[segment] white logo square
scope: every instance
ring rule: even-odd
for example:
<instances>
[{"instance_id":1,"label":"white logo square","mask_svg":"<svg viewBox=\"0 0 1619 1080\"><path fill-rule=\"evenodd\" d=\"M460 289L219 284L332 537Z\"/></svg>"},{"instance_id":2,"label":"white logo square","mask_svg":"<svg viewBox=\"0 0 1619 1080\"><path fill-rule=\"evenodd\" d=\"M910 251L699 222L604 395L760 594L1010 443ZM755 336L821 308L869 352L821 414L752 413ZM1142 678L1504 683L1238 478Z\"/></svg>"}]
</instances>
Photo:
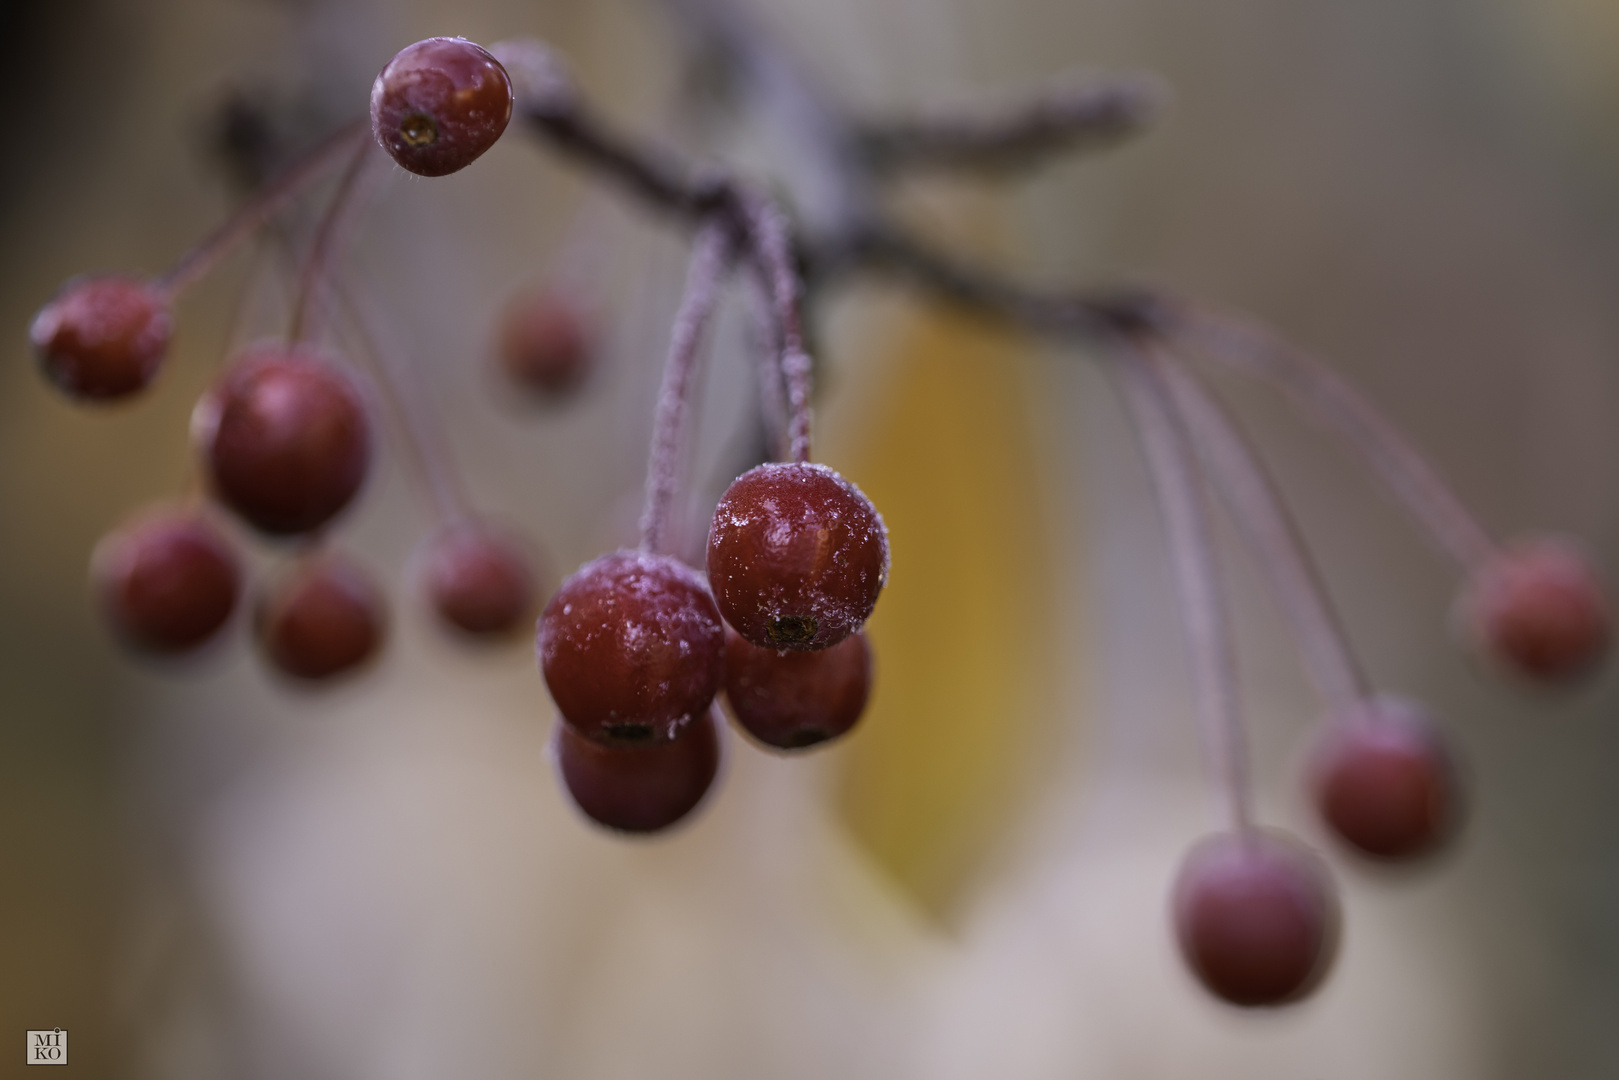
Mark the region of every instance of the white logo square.
<instances>
[{"instance_id":1,"label":"white logo square","mask_svg":"<svg viewBox=\"0 0 1619 1080\"><path fill-rule=\"evenodd\" d=\"M67 1032L59 1028L49 1030L27 1031L27 1065L67 1065Z\"/></svg>"}]
</instances>

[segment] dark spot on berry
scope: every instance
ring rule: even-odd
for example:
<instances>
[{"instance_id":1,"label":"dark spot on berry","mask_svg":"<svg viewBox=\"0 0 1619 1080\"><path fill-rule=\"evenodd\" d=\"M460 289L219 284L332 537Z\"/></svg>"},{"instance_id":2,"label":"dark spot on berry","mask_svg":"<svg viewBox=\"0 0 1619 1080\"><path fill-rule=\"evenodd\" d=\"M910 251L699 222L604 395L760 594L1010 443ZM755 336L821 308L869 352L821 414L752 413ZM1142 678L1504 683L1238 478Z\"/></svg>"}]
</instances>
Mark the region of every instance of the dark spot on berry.
<instances>
[{"instance_id":1,"label":"dark spot on berry","mask_svg":"<svg viewBox=\"0 0 1619 1080\"><path fill-rule=\"evenodd\" d=\"M609 740L616 743L637 744L649 743L654 739L655 731L652 725L641 723L609 723L602 726L603 735Z\"/></svg>"},{"instance_id":2,"label":"dark spot on berry","mask_svg":"<svg viewBox=\"0 0 1619 1080\"><path fill-rule=\"evenodd\" d=\"M428 146L437 141L438 135L437 127L432 118L424 114L416 113L406 117L400 124L400 133L409 145L416 148Z\"/></svg>"},{"instance_id":3,"label":"dark spot on berry","mask_svg":"<svg viewBox=\"0 0 1619 1080\"><path fill-rule=\"evenodd\" d=\"M814 639L817 629L817 621L812 617L788 616L771 621L766 631L772 644L784 646L803 644Z\"/></svg>"}]
</instances>

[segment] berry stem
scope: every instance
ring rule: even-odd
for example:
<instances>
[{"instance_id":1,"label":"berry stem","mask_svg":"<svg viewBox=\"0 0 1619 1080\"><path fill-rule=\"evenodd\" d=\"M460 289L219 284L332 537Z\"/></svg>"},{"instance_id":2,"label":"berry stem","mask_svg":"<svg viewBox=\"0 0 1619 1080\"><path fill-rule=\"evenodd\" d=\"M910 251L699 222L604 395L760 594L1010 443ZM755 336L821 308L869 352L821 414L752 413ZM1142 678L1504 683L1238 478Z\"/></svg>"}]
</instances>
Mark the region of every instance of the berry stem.
<instances>
[{"instance_id":1,"label":"berry stem","mask_svg":"<svg viewBox=\"0 0 1619 1080\"><path fill-rule=\"evenodd\" d=\"M748 219L756 256L774 311L779 337L781 364L788 406L788 458L795 463L808 462L811 455L811 381L812 363L804 348L801 307L802 281L795 264L792 240L785 216L773 202L761 198L749 200Z\"/></svg>"},{"instance_id":2,"label":"berry stem","mask_svg":"<svg viewBox=\"0 0 1619 1080\"><path fill-rule=\"evenodd\" d=\"M1182 421L1201 455L1205 471L1212 477L1234 522L1261 563L1286 617L1292 623L1307 671L1332 715L1345 715L1368 696L1368 686L1288 507L1236 422L1191 370L1167 356L1158 366Z\"/></svg>"},{"instance_id":3,"label":"berry stem","mask_svg":"<svg viewBox=\"0 0 1619 1080\"><path fill-rule=\"evenodd\" d=\"M788 454L786 396L780 359L781 346L770 295L762 282L756 282L756 287L748 291L753 300L754 317L748 344L757 354L757 375L762 419L769 452L774 459L785 458Z\"/></svg>"},{"instance_id":4,"label":"berry stem","mask_svg":"<svg viewBox=\"0 0 1619 1080\"><path fill-rule=\"evenodd\" d=\"M1496 555L1498 545L1427 460L1366 398L1313 356L1289 344L1267 330L1237 316L1190 304L1182 306L1161 332L1190 351L1276 386L1301 408L1338 433L1376 475L1436 545L1466 571Z\"/></svg>"},{"instance_id":5,"label":"berry stem","mask_svg":"<svg viewBox=\"0 0 1619 1080\"><path fill-rule=\"evenodd\" d=\"M1246 735L1237 699L1235 665L1225 601L1216 566L1206 505L1187 436L1173 404L1163 370L1165 362L1152 345L1139 339L1120 337L1109 355L1150 472L1169 543L1184 631L1191 656L1199 722L1206 758L1224 790L1232 827L1241 833L1252 828L1251 796Z\"/></svg>"},{"instance_id":6,"label":"berry stem","mask_svg":"<svg viewBox=\"0 0 1619 1080\"><path fill-rule=\"evenodd\" d=\"M702 335L716 303L719 283L730 255L730 241L723 223L715 221L698 232L690 259L684 293L676 315L655 415L643 513L640 522L643 549L652 553L667 553L670 513L675 493L693 376Z\"/></svg>"},{"instance_id":7,"label":"berry stem","mask_svg":"<svg viewBox=\"0 0 1619 1080\"><path fill-rule=\"evenodd\" d=\"M453 466L442 430L421 398L419 381L392 342L382 336L382 323L351 288L338 288L333 291L340 302L362 361L372 374L387 409L397 424L407 455L441 525L468 518L468 502L463 485Z\"/></svg>"},{"instance_id":8,"label":"berry stem","mask_svg":"<svg viewBox=\"0 0 1619 1080\"><path fill-rule=\"evenodd\" d=\"M366 185L362 182L374 147L372 140L360 142L340 178L326 211L318 225L300 274L297 294L289 323L288 342L296 343L311 338L321 314L321 306L331 279L337 250L350 231L363 204Z\"/></svg>"},{"instance_id":9,"label":"berry stem","mask_svg":"<svg viewBox=\"0 0 1619 1080\"><path fill-rule=\"evenodd\" d=\"M371 139L369 121L356 121L341 128L260 188L211 234L175 262L155 283L168 295L175 298L204 277L280 210L297 197L353 149L357 142L364 144Z\"/></svg>"}]
</instances>

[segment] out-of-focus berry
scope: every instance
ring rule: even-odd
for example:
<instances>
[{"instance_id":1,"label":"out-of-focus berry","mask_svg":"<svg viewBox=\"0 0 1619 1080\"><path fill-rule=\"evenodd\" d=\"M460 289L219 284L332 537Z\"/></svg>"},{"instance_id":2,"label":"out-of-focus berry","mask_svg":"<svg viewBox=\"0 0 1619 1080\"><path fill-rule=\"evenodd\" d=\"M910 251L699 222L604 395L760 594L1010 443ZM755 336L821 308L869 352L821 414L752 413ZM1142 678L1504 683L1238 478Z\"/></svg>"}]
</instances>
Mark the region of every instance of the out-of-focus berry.
<instances>
[{"instance_id":1,"label":"out-of-focus berry","mask_svg":"<svg viewBox=\"0 0 1619 1080\"><path fill-rule=\"evenodd\" d=\"M815 651L783 651L757 648L727 626L725 695L733 716L742 728L765 745L786 750L806 749L840 737L855 725L866 707L871 675L871 653L864 634L858 632L829 648Z\"/></svg>"},{"instance_id":2,"label":"out-of-focus berry","mask_svg":"<svg viewBox=\"0 0 1619 1080\"><path fill-rule=\"evenodd\" d=\"M110 275L77 279L69 284L37 313L30 328L30 338L45 375L59 390L72 397L89 401L108 401L127 397L143 389L155 377L170 344L173 324L168 296L146 280Z\"/></svg>"},{"instance_id":3,"label":"out-of-focus berry","mask_svg":"<svg viewBox=\"0 0 1619 1080\"><path fill-rule=\"evenodd\" d=\"M1480 652L1502 668L1531 681L1549 684L1569 681L1592 671L1606 655L1612 636L1612 609L1604 583L1587 556L1574 543L1557 538L1537 537L1509 546L1475 569L1458 606L1458 623Z\"/></svg>"},{"instance_id":4,"label":"out-of-focus berry","mask_svg":"<svg viewBox=\"0 0 1619 1080\"><path fill-rule=\"evenodd\" d=\"M156 654L178 654L200 648L222 628L236 607L243 575L236 553L222 532L205 518L185 510L165 510L137 517L104 538L95 550L91 565L92 583L107 616L120 637L135 649Z\"/></svg>"},{"instance_id":5,"label":"out-of-focus berry","mask_svg":"<svg viewBox=\"0 0 1619 1080\"><path fill-rule=\"evenodd\" d=\"M716 777L720 757L718 727L710 710L692 721L673 739L641 746L608 746L583 737L565 722L557 724L553 747L558 769L570 797L583 813L607 828L629 833L645 833L665 829L686 817L700 803Z\"/></svg>"},{"instance_id":6,"label":"out-of-focus berry","mask_svg":"<svg viewBox=\"0 0 1619 1080\"><path fill-rule=\"evenodd\" d=\"M285 674L307 681L322 681L357 671L376 656L385 632L385 602L367 575L353 564L334 556L316 556L303 560L282 578L262 601L257 617L260 645L271 664Z\"/></svg>"}]
</instances>

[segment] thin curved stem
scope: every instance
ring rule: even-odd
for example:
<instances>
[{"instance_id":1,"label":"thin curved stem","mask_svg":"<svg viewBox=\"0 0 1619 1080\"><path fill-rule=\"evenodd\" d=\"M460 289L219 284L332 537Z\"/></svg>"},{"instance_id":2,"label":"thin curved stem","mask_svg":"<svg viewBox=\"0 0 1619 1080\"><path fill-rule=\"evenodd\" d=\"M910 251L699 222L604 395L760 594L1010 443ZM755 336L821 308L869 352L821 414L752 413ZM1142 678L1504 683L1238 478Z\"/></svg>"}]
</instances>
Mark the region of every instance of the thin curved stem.
<instances>
[{"instance_id":1,"label":"thin curved stem","mask_svg":"<svg viewBox=\"0 0 1619 1080\"><path fill-rule=\"evenodd\" d=\"M730 241L724 224L716 220L699 231L690 258L684 294L674 322L655 417L649 461L644 508L640 524L644 551L663 553L668 543L670 513L678 483L679 465L696 362L705 329L716 303L719 283L729 257Z\"/></svg>"},{"instance_id":2,"label":"thin curved stem","mask_svg":"<svg viewBox=\"0 0 1619 1080\"><path fill-rule=\"evenodd\" d=\"M1332 715L1344 715L1368 696L1368 685L1285 502L1237 424L1196 375L1176 360L1164 356L1158 367L1187 430L1240 533L1254 553L1294 631L1295 640L1312 681Z\"/></svg>"},{"instance_id":3,"label":"thin curved stem","mask_svg":"<svg viewBox=\"0 0 1619 1080\"><path fill-rule=\"evenodd\" d=\"M1202 306L1182 303L1158 331L1168 340L1191 352L1272 384L1345 440L1425 531L1437 547L1466 571L1492 557L1498 549L1493 539L1428 461L1367 399L1319 360L1249 321Z\"/></svg>"},{"instance_id":4,"label":"thin curved stem","mask_svg":"<svg viewBox=\"0 0 1619 1080\"><path fill-rule=\"evenodd\" d=\"M802 282L794 260L792 240L785 216L773 203L761 198L750 200L748 219L756 256L772 297L781 348L781 368L785 382L788 410L788 459L802 464L810 459L812 418L811 391L812 363L804 347L801 306Z\"/></svg>"},{"instance_id":5,"label":"thin curved stem","mask_svg":"<svg viewBox=\"0 0 1619 1080\"><path fill-rule=\"evenodd\" d=\"M454 467L440 426L420 394L420 382L394 345L381 330L382 323L376 319L366 303L349 288L333 289L352 331L362 361L371 372L387 409L397 421L406 455L431 502L432 509L440 524L448 524L469 516L469 500Z\"/></svg>"},{"instance_id":6,"label":"thin curved stem","mask_svg":"<svg viewBox=\"0 0 1619 1080\"><path fill-rule=\"evenodd\" d=\"M371 139L369 121L356 121L341 128L259 189L211 234L185 254L157 279L156 285L173 298L204 277L280 210L301 194L348 153L357 141Z\"/></svg>"},{"instance_id":7,"label":"thin curved stem","mask_svg":"<svg viewBox=\"0 0 1619 1080\"><path fill-rule=\"evenodd\" d=\"M1239 706L1229 620L1215 561L1207 508L1188 440L1164 379L1163 360L1149 343L1122 337L1108 353L1150 472L1169 543L1185 636L1191 656L1199 722L1206 758L1224 793L1232 827L1242 832L1252 828L1252 803L1246 734Z\"/></svg>"},{"instance_id":8,"label":"thin curved stem","mask_svg":"<svg viewBox=\"0 0 1619 1080\"><path fill-rule=\"evenodd\" d=\"M313 336L312 329L318 322L326 290L330 287L337 251L349 232L364 202L366 187L363 181L367 166L372 159L373 142L367 140L359 144L341 177L317 228L299 277L298 290L289 324L288 340L295 343Z\"/></svg>"}]
</instances>

